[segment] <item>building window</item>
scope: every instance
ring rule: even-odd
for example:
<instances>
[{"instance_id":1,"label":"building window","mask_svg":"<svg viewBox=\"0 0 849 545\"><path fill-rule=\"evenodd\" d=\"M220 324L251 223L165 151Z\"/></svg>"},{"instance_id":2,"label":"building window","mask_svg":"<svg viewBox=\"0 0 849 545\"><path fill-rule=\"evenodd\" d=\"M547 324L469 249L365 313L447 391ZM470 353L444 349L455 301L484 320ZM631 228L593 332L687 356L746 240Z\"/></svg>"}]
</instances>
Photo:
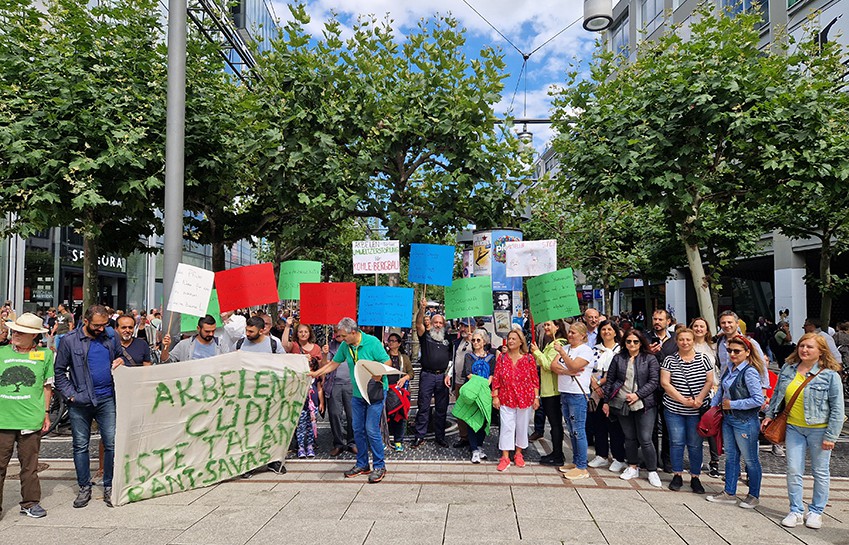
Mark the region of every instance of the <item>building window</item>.
<instances>
[{"instance_id":1,"label":"building window","mask_svg":"<svg viewBox=\"0 0 849 545\"><path fill-rule=\"evenodd\" d=\"M663 20L664 4L664 0L641 0L641 18L642 28L645 30L646 34L650 34L662 24Z\"/></svg>"},{"instance_id":2,"label":"building window","mask_svg":"<svg viewBox=\"0 0 849 545\"><path fill-rule=\"evenodd\" d=\"M764 28L769 25L769 0L722 0L722 5L726 12L732 17L739 13L748 12L755 10L761 15L761 21L757 27L759 30ZM789 7L802 0L788 0L788 7Z\"/></svg>"},{"instance_id":3,"label":"building window","mask_svg":"<svg viewBox=\"0 0 849 545\"><path fill-rule=\"evenodd\" d=\"M630 42L629 29L629 17L627 14L617 22L610 31L610 44L612 52L616 55L620 55L626 59L629 55Z\"/></svg>"}]
</instances>

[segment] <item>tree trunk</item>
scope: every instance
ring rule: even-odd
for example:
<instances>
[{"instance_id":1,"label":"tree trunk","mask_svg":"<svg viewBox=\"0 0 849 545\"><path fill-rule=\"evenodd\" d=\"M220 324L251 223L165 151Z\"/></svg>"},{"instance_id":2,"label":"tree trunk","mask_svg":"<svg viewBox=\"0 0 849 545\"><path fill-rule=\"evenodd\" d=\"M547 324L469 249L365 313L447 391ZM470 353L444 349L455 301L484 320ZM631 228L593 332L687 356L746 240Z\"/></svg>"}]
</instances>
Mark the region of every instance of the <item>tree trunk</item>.
<instances>
[{"instance_id":1,"label":"tree trunk","mask_svg":"<svg viewBox=\"0 0 849 545\"><path fill-rule=\"evenodd\" d=\"M97 244L89 233L84 234L83 245L84 256L83 265L83 314L90 306L98 304L98 260L99 256Z\"/></svg>"},{"instance_id":2,"label":"tree trunk","mask_svg":"<svg viewBox=\"0 0 849 545\"><path fill-rule=\"evenodd\" d=\"M820 319L822 323L822 329L827 332L830 321L832 305L832 300L831 257L830 237L823 236L820 254L820 261L819 265L821 302Z\"/></svg>"},{"instance_id":3,"label":"tree trunk","mask_svg":"<svg viewBox=\"0 0 849 545\"><path fill-rule=\"evenodd\" d=\"M612 292L609 285L603 285L604 305L605 314L611 319L613 312L613 307Z\"/></svg>"},{"instance_id":4,"label":"tree trunk","mask_svg":"<svg viewBox=\"0 0 849 545\"><path fill-rule=\"evenodd\" d=\"M694 286L701 315L707 322L709 332L716 332L716 316L711 295L709 281L705 273L701 257L700 249L697 245L684 242L688 262Z\"/></svg>"},{"instance_id":5,"label":"tree trunk","mask_svg":"<svg viewBox=\"0 0 849 545\"><path fill-rule=\"evenodd\" d=\"M645 311L644 314L645 314L644 329L647 331L651 330L651 317L654 310L651 301L650 288L647 277L643 277L643 295Z\"/></svg>"},{"instance_id":6,"label":"tree trunk","mask_svg":"<svg viewBox=\"0 0 849 545\"><path fill-rule=\"evenodd\" d=\"M216 241L212 243L212 264L213 272L217 272L222 271L226 269L225 250L225 246L223 242Z\"/></svg>"}]
</instances>

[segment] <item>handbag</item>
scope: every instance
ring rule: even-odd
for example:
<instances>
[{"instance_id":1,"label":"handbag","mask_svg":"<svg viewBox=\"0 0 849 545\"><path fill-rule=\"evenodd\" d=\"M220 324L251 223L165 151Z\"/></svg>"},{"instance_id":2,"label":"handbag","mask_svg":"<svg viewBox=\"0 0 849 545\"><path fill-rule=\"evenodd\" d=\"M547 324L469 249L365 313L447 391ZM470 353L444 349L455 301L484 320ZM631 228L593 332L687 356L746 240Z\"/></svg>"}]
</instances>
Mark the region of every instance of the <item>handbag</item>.
<instances>
[{"instance_id":1,"label":"handbag","mask_svg":"<svg viewBox=\"0 0 849 545\"><path fill-rule=\"evenodd\" d=\"M774 419L764 428L763 433L764 437L773 444L780 444L785 442L787 421L790 412L799 395L811 380L817 376L822 370L821 368L816 374L807 377L791 398L782 411L776 415Z\"/></svg>"}]
</instances>

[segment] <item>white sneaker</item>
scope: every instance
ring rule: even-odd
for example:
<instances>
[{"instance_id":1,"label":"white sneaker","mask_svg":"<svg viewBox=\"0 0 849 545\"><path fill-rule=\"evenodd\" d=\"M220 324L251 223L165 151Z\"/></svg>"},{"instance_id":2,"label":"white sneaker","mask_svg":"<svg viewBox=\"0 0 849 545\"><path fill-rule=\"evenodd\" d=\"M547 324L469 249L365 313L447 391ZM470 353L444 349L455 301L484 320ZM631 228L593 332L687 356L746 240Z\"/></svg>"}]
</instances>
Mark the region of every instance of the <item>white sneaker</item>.
<instances>
[{"instance_id":1,"label":"white sneaker","mask_svg":"<svg viewBox=\"0 0 849 545\"><path fill-rule=\"evenodd\" d=\"M629 466L628 468L624 470L620 476L620 479L627 480L633 479L639 477L639 471L637 468L633 468Z\"/></svg>"},{"instance_id":2,"label":"white sneaker","mask_svg":"<svg viewBox=\"0 0 849 545\"><path fill-rule=\"evenodd\" d=\"M627 463L619 461L615 459L610 465L608 469L612 472L618 473L622 471L627 467L628 467Z\"/></svg>"},{"instance_id":3,"label":"white sneaker","mask_svg":"<svg viewBox=\"0 0 849 545\"><path fill-rule=\"evenodd\" d=\"M655 470L654 472L648 472L648 480L651 485L658 488L662 488L662 483L658 474Z\"/></svg>"},{"instance_id":4,"label":"white sneaker","mask_svg":"<svg viewBox=\"0 0 849 545\"><path fill-rule=\"evenodd\" d=\"M472 452L471 457L471 463L475 464L479 464L481 462L480 451L476 450Z\"/></svg>"},{"instance_id":5,"label":"white sneaker","mask_svg":"<svg viewBox=\"0 0 849 545\"><path fill-rule=\"evenodd\" d=\"M588 464L589 467L596 468L606 467L609 463L607 459L599 456L595 456Z\"/></svg>"},{"instance_id":6,"label":"white sneaker","mask_svg":"<svg viewBox=\"0 0 849 545\"><path fill-rule=\"evenodd\" d=\"M815 529L820 529L822 526L822 516L821 514L809 512L804 518L805 524L808 528Z\"/></svg>"},{"instance_id":7,"label":"white sneaker","mask_svg":"<svg viewBox=\"0 0 849 545\"><path fill-rule=\"evenodd\" d=\"M792 528L803 522L803 516L801 513L791 512L781 521L782 526Z\"/></svg>"},{"instance_id":8,"label":"white sneaker","mask_svg":"<svg viewBox=\"0 0 849 545\"><path fill-rule=\"evenodd\" d=\"M482 448L479 448L478 450L479 456L481 460L485 460L487 459L487 455L486 454Z\"/></svg>"}]
</instances>

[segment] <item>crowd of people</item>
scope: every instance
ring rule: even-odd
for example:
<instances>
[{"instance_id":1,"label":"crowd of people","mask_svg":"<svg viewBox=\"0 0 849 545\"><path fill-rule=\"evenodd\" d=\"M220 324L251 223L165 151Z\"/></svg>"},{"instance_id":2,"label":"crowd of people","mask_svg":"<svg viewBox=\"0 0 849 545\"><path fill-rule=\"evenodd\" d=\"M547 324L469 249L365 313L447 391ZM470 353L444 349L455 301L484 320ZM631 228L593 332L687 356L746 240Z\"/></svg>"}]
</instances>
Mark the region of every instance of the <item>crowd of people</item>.
<instances>
[{"instance_id":1,"label":"crowd of people","mask_svg":"<svg viewBox=\"0 0 849 545\"><path fill-rule=\"evenodd\" d=\"M350 450L357 460L344 477L366 475L372 484L386 477L386 446L398 451L420 447L432 434L435 445L448 449L447 417L453 394L459 436L453 447L468 449L471 463L482 463L491 427L497 427L498 471L525 467L524 451L549 428L552 448L539 463L556 467L567 481L588 478L590 468L613 472L624 480L639 478L643 469L650 485L661 488L660 470L673 475L667 487L677 492L687 483L692 493L705 494L702 478L704 443L709 443L708 475L718 478L722 450L725 455L724 492L706 497L708 501L753 509L759 504L761 477L759 432L783 412L787 412L786 457L790 512L780 523L820 528L829 490L829 458L844 422L843 388L840 373L849 336L849 324L840 324L833 338L810 318L796 345L784 322L773 327L759 320L752 335L733 311L720 313L718 334L713 337L703 317L681 325L663 308L650 315L606 317L591 307L579 317L534 324L526 317L496 344L482 322L468 318L454 322L455 336L444 318L421 300L411 330L373 330L347 317L331 329L298 323L297 313L286 309L274 317L260 310L201 317L194 333L175 340L164 330L159 311L124 313L96 305L77 318L62 305L42 315L5 313L0 348L0 387L11 387L17 395L0 395L0 488L15 446L21 463L22 515L44 517L36 471L41 433L50 428L50 417L44 413L53 394L68 399L78 491L73 507L85 507L92 498L89 445L92 423L97 422L101 438L103 501L110 506L114 458L115 406L112 371L117 365L140 366L195 360L233 351L304 354L309 360L311 384L295 433L293 455L303 459L315 456L319 416L328 418L333 457ZM397 375L373 376L364 392L351 377L358 360L376 361L397 368ZM707 438L698 432L701 418L712 407L723 414L721 433ZM806 516L801 489L806 456L810 457L815 491ZM410 383L416 378L412 361L418 360L418 408L411 421ZM736 497L742 462L748 489L744 499ZM285 473L285 459L268 464L268 470ZM567 463L563 443L570 445L571 459ZM780 356L775 348L794 347ZM783 457L785 450L776 445L774 453ZM771 382L770 366L778 373Z\"/></svg>"}]
</instances>

